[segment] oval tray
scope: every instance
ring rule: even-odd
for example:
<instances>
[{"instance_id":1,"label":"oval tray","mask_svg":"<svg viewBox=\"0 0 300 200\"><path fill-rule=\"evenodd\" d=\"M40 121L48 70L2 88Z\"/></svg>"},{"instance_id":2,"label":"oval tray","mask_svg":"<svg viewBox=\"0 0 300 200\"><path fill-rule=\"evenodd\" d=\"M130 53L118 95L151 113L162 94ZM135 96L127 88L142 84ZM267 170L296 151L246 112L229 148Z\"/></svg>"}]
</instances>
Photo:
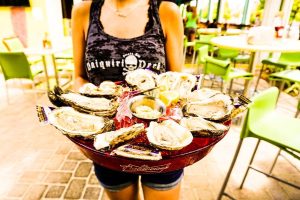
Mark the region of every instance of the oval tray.
<instances>
[{"instance_id":1,"label":"oval tray","mask_svg":"<svg viewBox=\"0 0 300 200\"><path fill-rule=\"evenodd\" d=\"M161 151L163 159L156 161L133 159L122 157L115 155L110 155L110 151L100 151L96 150L93 146L93 140L89 140L77 137L71 137L67 136L70 140L76 144L85 156L94 162L101 166L106 167L113 170L120 171L137 174L152 174L172 171L180 169L185 167L191 165L200 160L208 154L212 149L227 133L227 132L219 136L215 137L194 137L192 143L184 148L180 150L176 151ZM146 138L145 133L134 140L133 144L149 144ZM226 124L229 126L230 122Z\"/></svg>"}]
</instances>

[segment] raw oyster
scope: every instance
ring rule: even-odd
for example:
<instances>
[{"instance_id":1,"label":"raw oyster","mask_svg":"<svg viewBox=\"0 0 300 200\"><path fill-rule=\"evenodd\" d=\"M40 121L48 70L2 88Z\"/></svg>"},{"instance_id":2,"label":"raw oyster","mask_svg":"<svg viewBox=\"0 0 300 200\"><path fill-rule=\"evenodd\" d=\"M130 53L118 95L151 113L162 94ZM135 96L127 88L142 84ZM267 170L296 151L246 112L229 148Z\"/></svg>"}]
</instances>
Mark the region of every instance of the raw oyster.
<instances>
[{"instance_id":1,"label":"raw oyster","mask_svg":"<svg viewBox=\"0 0 300 200\"><path fill-rule=\"evenodd\" d=\"M229 127L222 124L206 120L201 117L190 117L186 118L182 118L179 124L188 129L195 135L204 136L217 136L222 134L229 129Z\"/></svg>"},{"instance_id":2,"label":"raw oyster","mask_svg":"<svg viewBox=\"0 0 300 200\"><path fill-rule=\"evenodd\" d=\"M107 97L112 98L110 97L120 96L122 93L122 86L118 85L111 81L103 81L98 87L91 83L87 83L83 85L83 86L79 88L79 93L84 95L87 96L95 97L99 97L104 96L102 97Z\"/></svg>"},{"instance_id":3,"label":"raw oyster","mask_svg":"<svg viewBox=\"0 0 300 200\"><path fill-rule=\"evenodd\" d=\"M166 72L158 75L157 79L157 83L160 89L165 90L172 90L172 88L174 84L178 78L178 77L180 73L176 72L174 72L168 71L170 72Z\"/></svg>"},{"instance_id":4,"label":"raw oyster","mask_svg":"<svg viewBox=\"0 0 300 200\"><path fill-rule=\"evenodd\" d=\"M147 137L151 145L161 149L172 150L179 150L188 145L192 142L193 138L193 137L190 131L184 127L183 127L174 121L172 120L166 120L160 123L154 122L150 122L150 124L148 128L147 129Z\"/></svg>"},{"instance_id":5,"label":"raw oyster","mask_svg":"<svg viewBox=\"0 0 300 200\"><path fill-rule=\"evenodd\" d=\"M183 112L185 116L197 116L202 117L208 120L217 121L226 121L230 116L234 108L233 103L230 97L226 95L222 94L218 94L210 98L208 98L201 101L189 102L183 107Z\"/></svg>"},{"instance_id":6,"label":"raw oyster","mask_svg":"<svg viewBox=\"0 0 300 200\"><path fill-rule=\"evenodd\" d=\"M216 95L221 93L220 91L214 90L207 88L200 88L202 89L195 90L189 94L188 98L187 99L188 102L192 102L205 100L206 99L211 98Z\"/></svg>"},{"instance_id":7,"label":"raw oyster","mask_svg":"<svg viewBox=\"0 0 300 200\"><path fill-rule=\"evenodd\" d=\"M144 131L144 124L140 123L128 127L119 129L115 131L106 132L98 135L96 135L94 142L94 146L97 150L108 147L113 148L120 144L122 144L127 141L131 140L137 136Z\"/></svg>"},{"instance_id":8,"label":"raw oyster","mask_svg":"<svg viewBox=\"0 0 300 200\"><path fill-rule=\"evenodd\" d=\"M67 134L71 136L80 136L89 138L96 134L103 133L101 132L109 131L113 129L113 120L111 120L98 116L97 116L86 114L81 113L77 111L70 107L62 107L52 111L48 116L49 123L51 124L61 131L65 134Z\"/></svg>"},{"instance_id":9,"label":"raw oyster","mask_svg":"<svg viewBox=\"0 0 300 200\"><path fill-rule=\"evenodd\" d=\"M114 150L112 153L117 155L129 158L139 159L144 160L158 160L162 159L161 153L157 150L155 149L151 149L141 146L127 144L122 146L121 146Z\"/></svg>"},{"instance_id":10,"label":"raw oyster","mask_svg":"<svg viewBox=\"0 0 300 200\"><path fill-rule=\"evenodd\" d=\"M131 71L126 75L125 79L128 84L137 88L137 89L142 91L151 89L156 87L156 83L155 79L156 75L155 73L149 70L143 69L136 69L138 70Z\"/></svg>"},{"instance_id":11,"label":"raw oyster","mask_svg":"<svg viewBox=\"0 0 300 200\"><path fill-rule=\"evenodd\" d=\"M50 101L55 105L60 106L65 105L70 106L74 108L79 111L97 115L100 116L112 116L115 114L118 107L118 102L114 99L107 99L103 97L99 97L95 98L91 97L87 97L83 95L77 93L71 92L64 92L61 88L57 87L55 87L53 92L50 92L48 96L49 96Z\"/></svg>"},{"instance_id":12,"label":"raw oyster","mask_svg":"<svg viewBox=\"0 0 300 200\"><path fill-rule=\"evenodd\" d=\"M179 73L178 77L177 78L172 87L172 90L178 91L180 99L181 98L186 98L191 92L195 85L197 80L195 76L191 74L185 73Z\"/></svg>"}]
</instances>

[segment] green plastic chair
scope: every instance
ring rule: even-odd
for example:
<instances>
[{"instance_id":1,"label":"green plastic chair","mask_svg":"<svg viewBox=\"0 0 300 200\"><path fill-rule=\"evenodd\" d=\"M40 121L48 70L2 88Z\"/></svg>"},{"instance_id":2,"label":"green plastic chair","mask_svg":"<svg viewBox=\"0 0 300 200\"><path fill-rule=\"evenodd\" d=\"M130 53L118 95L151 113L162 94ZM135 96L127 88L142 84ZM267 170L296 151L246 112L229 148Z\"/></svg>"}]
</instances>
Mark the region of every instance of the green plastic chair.
<instances>
[{"instance_id":1,"label":"green plastic chair","mask_svg":"<svg viewBox=\"0 0 300 200\"><path fill-rule=\"evenodd\" d=\"M255 86L255 91L257 91L257 87L258 87L261 76L265 68L265 66L274 66L275 73L276 72L284 70L285 70L294 66L300 66L300 52L295 52L291 53L281 53L281 54L278 60L274 60L274 58L270 58L262 60L262 64L263 64L258 77L257 82Z\"/></svg>"},{"instance_id":2,"label":"green plastic chair","mask_svg":"<svg viewBox=\"0 0 300 200\"><path fill-rule=\"evenodd\" d=\"M7 52L7 49L5 45L4 47L4 45L1 41L0 43L0 52Z\"/></svg>"},{"instance_id":3,"label":"green plastic chair","mask_svg":"<svg viewBox=\"0 0 300 200\"><path fill-rule=\"evenodd\" d=\"M215 47L211 44L211 40L215 37L217 36L214 34L200 34L199 37L199 39L195 40L194 49L192 59L192 66L194 66L196 58L196 54L199 48L203 46L208 46L208 50L211 55L217 50L217 47Z\"/></svg>"},{"instance_id":4,"label":"green plastic chair","mask_svg":"<svg viewBox=\"0 0 300 200\"><path fill-rule=\"evenodd\" d=\"M283 91L286 93L289 93L294 90L298 90L299 93L300 89L300 70L296 69L293 70L286 70L270 74L269 76L269 80L274 81L280 81L282 82L280 88L281 92L283 90L285 82L289 84L289 87Z\"/></svg>"},{"instance_id":5,"label":"green plastic chair","mask_svg":"<svg viewBox=\"0 0 300 200\"><path fill-rule=\"evenodd\" d=\"M186 60L186 54L188 47L194 47L195 43L194 41L190 42L189 42L187 37L184 35L184 39L183 37L184 43L183 41L184 47L184 53L183 51L184 58L183 59L184 63L186 63L185 58Z\"/></svg>"},{"instance_id":6,"label":"green plastic chair","mask_svg":"<svg viewBox=\"0 0 300 200\"><path fill-rule=\"evenodd\" d=\"M273 166L269 173L264 172L256 168L252 165L254 158L260 142L262 140L280 148L282 150L293 156L298 159L300 159L299 155L300 151L300 119L288 116L278 113L275 111L277 99L279 92L278 88L272 87L264 91L263 91L254 97L246 115L240 136L240 140L237 147L233 160L228 171L220 192L218 198L220 200L223 195L231 197L225 191L225 190L243 142L247 137L252 137L258 139L256 146L250 160L248 167L241 184L240 189L242 188L245 180L249 171L249 169L253 169L258 172L265 174L267 176L286 184L299 189L300 187L292 183L290 183L278 177L273 176L272 173Z\"/></svg>"},{"instance_id":7,"label":"green plastic chair","mask_svg":"<svg viewBox=\"0 0 300 200\"><path fill-rule=\"evenodd\" d=\"M10 37L8 38L3 38L3 43L6 48L8 52L20 52L24 51L24 46L18 37ZM36 64L42 61L40 56L28 56L27 58L30 64Z\"/></svg>"},{"instance_id":8,"label":"green plastic chair","mask_svg":"<svg viewBox=\"0 0 300 200\"><path fill-rule=\"evenodd\" d=\"M61 59L66 60L72 60L73 58L73 50L71 49L67 50L66 50L60 53L55 54L55 58L59 60Z\"/></svg>"},{"instance_id":9,"label":"green plastic chair","mask_svg":"<svg viewBox=\"0 0 300 200\"><path fill-rule=\"evenodd\" d=\"M204 67L203 74L212 74L216 76L220 76L225 82L230 82L229 93L230 94L232 89L233 83L233 79L240 78L242 78L246 80L249 80L253 78L253 75L249 72L244 71L240 69L232 68L230 65L230 60L221 60L208 56L208 46L203 46L198 49L198 56L197 61L198 69L200 64L204 64ZM221 86L223 90L223 83ZM213 81L212 84L213 86Z\"/></svg>"},{"instance_id":10,"label":"green plastic chair","mask_svg":"<svg viewBox=\"0 0 300 200\"><path fill-rule=\"evenodd\" d=\"M250 57L248 54L240 54L240 51L238 50L222 48L219 48L218 51L218 58L223 60L230 59L233 63L234 64L233 66L235 69L236 63L249 63Z\"/></svg>"},{"instance_id":11,"label":"green plastic chair","mask_svg":"<svg viewBox=\"0 0 300 200\"><path fill-rule=\"evenodd\" d=\"M7 81L11 79L27 79L32 80L32 85L34 89L35 86L34 81L34 77L41 73L42 71L40 70L32 71L30 67L32 67L31 66L27 59L26 55L22 52L0 52L0 64L4 77L6 89L7 99L9 103L8 89L7 86Z\"/></svg>"},{"instance_id":12,"label":"green plastic chair","mask_svg":"<svg viewBox=\"0 0 300 200\"><path fill-rule=\"evenodd\" d=\"M18 37L11 37L7 38L3 38L3 42L6 47L8 51L13 52L20 52L24 50L24 46L23 45L19 39Z\"/></svg>"}]
</instances>

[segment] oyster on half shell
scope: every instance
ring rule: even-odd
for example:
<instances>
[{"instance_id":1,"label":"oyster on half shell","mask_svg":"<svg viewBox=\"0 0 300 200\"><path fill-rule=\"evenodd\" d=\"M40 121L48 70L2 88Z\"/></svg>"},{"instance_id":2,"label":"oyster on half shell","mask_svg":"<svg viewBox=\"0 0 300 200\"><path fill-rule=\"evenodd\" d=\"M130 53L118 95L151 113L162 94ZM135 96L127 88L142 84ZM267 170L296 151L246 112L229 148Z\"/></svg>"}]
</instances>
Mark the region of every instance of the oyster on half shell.
<instances>
[{"instance_id":1,"label":"oyster on half shell","mask_svg":"<svg viewBox=\"0 0 300 200\"><path fill-rule=\"evenodd\" d=\"M157 83L160 88L164 90L172 90L172 88L174 84L178 78L180 73L176 72L169 71L169 72L162 73L158 75L157 79Z\"/></svg>"},{"instance_id":2,"label":"oyster on half shell","mask_svg":"<svg viewBox=\"0 0 300 200\"><path fill-rule=\"evenodd\" d=\"M180 125L174 121L172 120L166 120L160 123L154 122L150 122L150 124L146 132L148 140L149 140L150 144L156 147L161 149L172 150L179 150L188 145L192 142L193 138L193 137L190 131L186 128Z\"/></svg>"},{"instance_id":3,"label":"oyster on half shell","mask_svg":"<svg viewBox=\"0 0 300 200\"><path fill-rule=\"evenodd\" d=\"M185 98L189 95L196 84L197 79L196 78L194 75L186 73L179 73L178 77L177 78L172 87L172 90L174 90L178 92L180 98Z\"/></svg>"},{"instance_id":4,"label":"oyster on half shell","mask_svg":"<svg viewBox=\"0 0 300 200\"><path fill-rule=\"evenodd\" d=\"M125 78L126 82L130 85L137 88L137 89L142 91L154 88L156 87L156 83L155 78L157 75L153 72L149 70L143 69L139 69L132 71L128 72L128 73Z\"/></svg>"},{"instance_id":5,"label":"oyster on half shell","mask_svg":"<svg viewBox=\"0 0 300 200\"><path fill-rule=\"evenodd\" d=\"M79 88L79 93L86 96L97 97L110 97L108 98L119 96L122 94L122 86L118 85L111 81L103 81L99 86L99 87L91 83L87 83L83 85L83 86Z\"/></svg>"},{"instance_id":6,"label":"oyster on half shell","mask_svg":"<svg viewBox=\"0 0 300 200\"><path fill-rule=\"evenodd\" d=\"M188 129L195 135L198 136L217 136L222 134L226 131L228 131L229 127L222 124L206 120L201 117L190 117L186 118L182 118L179 124Z\"/></svg>"},{"instance_id":7,"label":"oyster on half shell","mask_svg":"<svg viewBox=\"0 0 300 200\"><path fill-rule=\"evenodd\" d=\"M113 131L107 132L97 135L96 136L94 140L94 146L97 150L108 147L113 148L120 144L122 144L127 141L134 139L136 137L145 130L144 128L144 124L140 123L136 124L135 124L129 127L123 128Z\"/></svg>"},{"instance_id":8,"label":"oyster on half shell","mask_svg":"<svg viewBox=\"0 0 300 200\"><path fill-rule=\"evenodd\" d=\"M116 100L117 99L109 99L102 97L88 97L77 93L71 92L64 92L61 88L57 87L55 87L53 92L50 92L48 96L50 100L54 105L61 106L63 105L70 106L79 111L96 115L101 116L112 116L115 114L119 104Z\"/></svg>"},{"instance_id":9,"label":"oyster on half shell","mask_svg":"<svg viewBox=\"0 0 300 200\"><path fill-rule=\"evenodd\" d=\"M234 110L234 106L232 101L230 97L226 95L222 94L218 94L210 98L201 101L189 102L183 107L183 112L185 116L197 116L202 117L205 119L215 121L225 121L230 118L230 116L233 110Z\"/></svg>"},{"instance_id":10,"label":"oyster on half shell","mask_svg":"<svg viewBox=\"0 0 300 200\"><path fill-rule=\"evenodd\" d=\"M70 136L80 136L88 138L92 137L96 134L103 133L101 132L109 131L113 129L113 120L111 120L98 116L97 116L86 114L81 113L77 111L70 107L62 107L54 110L49 114L48 118L50 124L51 124L59 130L66 134Z\"/></svg>"},{"instance_id":11,"label":"oyster on half shell","mask_svg":"<svg viewBox=\"0 0 300 200\"><path fill-rule=\"evenodd\" d=\"M220 91L214 90L207 88L200 88L202 89L195 90L190 93L187 98L188 103L189 102L202 101L206 99L211 98L218 94L223 94Z\"/></svg>"}]
</instances>

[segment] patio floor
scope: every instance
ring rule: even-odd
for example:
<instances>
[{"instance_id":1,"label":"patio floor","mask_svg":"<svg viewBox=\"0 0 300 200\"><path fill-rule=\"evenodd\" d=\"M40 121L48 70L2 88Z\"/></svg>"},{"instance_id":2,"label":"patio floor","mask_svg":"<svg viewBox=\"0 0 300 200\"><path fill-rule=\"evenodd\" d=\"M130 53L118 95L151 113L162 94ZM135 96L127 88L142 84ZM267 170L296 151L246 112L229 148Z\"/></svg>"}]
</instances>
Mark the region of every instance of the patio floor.
<instances>
[{"instance_id":1,"label":"patio floor","mask_svg":"<svg viewBox=\"0 0 300 200\"><path fill-rule=\"evenodd\" d=\"M0 128L0 200L15 199L107 199L94 174L92 164L76 147L73 143L51 126L43 126L39 124L35 109L36 104L50 105L45 95L39 96L36 102L34 94L12 89L10 91L11 103L7 105L4 92L0 93L0 109L1 113ZM186 168L181 190L181 200L205 200L216 199L233 156L239 137L240 125L233 125L224 139L217 144L207 156L195 164ZM238 189L240 182L245 171L249 156L254 147L256 140L250 138L245 141L227 189L236 199L255 200L260 199L277 200L286 199L296 200L300 199L300 190L282 184L254 171L250 171L242 190ZM295 166L294 168L285 158L280 157L273 173L300 185L300 162L290 157L286 156ZM268 170L277 152L277 148L263 142L259 149L259 154L254 162L263 169ZM296 99L282 93L278 106L279 111L291 116L296 112ZM2 85L0 91L5 91Z\"/></svg>"}]
</instances>

